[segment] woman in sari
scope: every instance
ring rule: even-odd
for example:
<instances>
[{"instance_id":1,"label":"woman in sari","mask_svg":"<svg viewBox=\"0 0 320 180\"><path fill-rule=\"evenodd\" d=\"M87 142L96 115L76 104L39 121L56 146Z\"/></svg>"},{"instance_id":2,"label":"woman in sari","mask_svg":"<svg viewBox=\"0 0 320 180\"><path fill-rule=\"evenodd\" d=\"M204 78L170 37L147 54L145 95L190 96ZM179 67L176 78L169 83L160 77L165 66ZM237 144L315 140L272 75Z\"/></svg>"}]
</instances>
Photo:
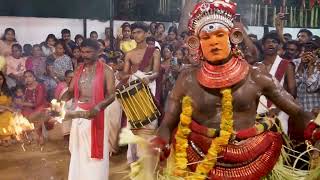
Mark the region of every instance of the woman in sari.
<instances>
[{"instance_id":1,"label":"woman in sari","mask_svg":"<svg viewBox=\"0 0 320 180\"><path fill-rule=\"evenodd\" d=\"M36 79L35 75L33 71L27 70L24 74L25 85L26 87L24 95L24 101L19 104L22 108L22 112L23 116L27 117L28 120L32 121L35 125L35 129L37 129L37 133L39 137L39 143L42 144L44 139L43 140L42 129L44 117L39 116L39 114L45 110L48 106L47 99L47 93L45 87L42 83L37 82Z\"/></svg>"},{"instance_id":2,"label":"woman in sari","mask_svg":"<svg viewBox=\"0 0 320 180\"><path fill-rule=\"evenodd\" d=\"M10 142L12 134L13 136L15 132L14 130L13 123L14 119L13 118L12 109L10 108L11 104L11 98L9 89L6 83L6 79L3 73L0 70L0 145L8 146Z\"/></svg>"}]
</instances>

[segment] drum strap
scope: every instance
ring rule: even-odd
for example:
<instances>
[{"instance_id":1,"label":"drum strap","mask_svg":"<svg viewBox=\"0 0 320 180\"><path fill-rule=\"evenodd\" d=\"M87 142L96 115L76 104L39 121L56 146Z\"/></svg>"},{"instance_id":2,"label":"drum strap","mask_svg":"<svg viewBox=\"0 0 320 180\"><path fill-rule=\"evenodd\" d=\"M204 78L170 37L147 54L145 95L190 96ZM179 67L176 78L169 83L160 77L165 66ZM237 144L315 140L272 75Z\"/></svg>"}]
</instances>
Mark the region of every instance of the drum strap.
<instances>
[{"instance_id":1,"label":"drum strap","mask_svg":"<svg viewBox=\"0 0 320 180\"><path fill-rule=\"evenodd\" d=\"M140 72L141 71L145 71L144 70L149 64L150 58L152 57L154 50L155 52L155 47L152 47L148 46L143 57L143 59L139 67Z\"/></svg>"}]
</instances>

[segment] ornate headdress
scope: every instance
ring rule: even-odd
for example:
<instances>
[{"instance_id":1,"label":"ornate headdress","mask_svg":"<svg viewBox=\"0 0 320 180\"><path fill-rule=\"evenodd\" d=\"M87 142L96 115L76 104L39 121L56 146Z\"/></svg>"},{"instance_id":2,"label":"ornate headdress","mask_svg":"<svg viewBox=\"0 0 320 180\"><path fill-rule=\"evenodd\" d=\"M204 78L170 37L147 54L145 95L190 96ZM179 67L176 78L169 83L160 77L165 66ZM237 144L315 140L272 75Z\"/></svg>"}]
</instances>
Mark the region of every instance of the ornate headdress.
<instances>
[{"instance_id":1,"label":"ornate headdress","mask_svg":"<svg viewBox=\"0 0 320 180\"><path fill-rule=\"evenodd\" d=\"M218 23L223 25L229 29L230 31L233 27L233 21L235 17L237 4L232 2L229 0L204 0L202 1L196 5L194 9L190 15L191 17L189 21L189 25L188 26L190 31L195 35L199 34L200 30L207 25L210 24ZM214 28L214 26L207 26L209 27Z\"/></svg>"},{"instance_id":2,"label":"ornate headdress","mask_svg":"<svg viewBox=\"0 0 320 180\"><path fill-rule=\"evenodd\" d=\"M193 34L193 36L189 37L188 44L191 53L201 55L200 46L200 42L197 36L199 35L200 31L205 31L210 32L222 27L227 28L230 32L230 42L236 46L243 40L242 32L238 29L234 27L233 21L236 16L236 10L237 4L232 2L229 0L203 0L197 4L194 9L190 15L189 23L188 25L189 29ZM202 66L198 72L197 77L200 84L206 87L211 88L225 88L230 87L244 79L248 75L249 67L246 61L240 56L233 56L226 64L220 65L212 65L207 62L202 63Z\"/></svg>"}]
</instances>

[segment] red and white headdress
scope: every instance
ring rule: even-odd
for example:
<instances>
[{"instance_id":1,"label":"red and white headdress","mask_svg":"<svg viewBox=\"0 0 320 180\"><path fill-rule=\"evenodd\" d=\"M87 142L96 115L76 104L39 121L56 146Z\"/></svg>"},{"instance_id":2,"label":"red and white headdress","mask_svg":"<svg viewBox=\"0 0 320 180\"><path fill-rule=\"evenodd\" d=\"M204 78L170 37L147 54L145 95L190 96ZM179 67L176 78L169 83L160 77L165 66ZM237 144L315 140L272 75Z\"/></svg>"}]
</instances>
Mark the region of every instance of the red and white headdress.
<instances>
[{"instance_id":1,"label":"red and white headdress","mask_svg":"<svg viewBox=\"0 0 320 180\"><path fill-rule=\"evenodd\" d=\"M223 25L230 30L233 28L233 21L235 17L237 4L232 2L229 0L203 0L197 4L192 12L191 12L188 26L190 31L195 35L198 35L201 29L205 27L206 27L209 31L211 27L213 31L215 27L216 26L206 26L210 24L215 24L217 23Z\"/></svg>"}]
</instances>

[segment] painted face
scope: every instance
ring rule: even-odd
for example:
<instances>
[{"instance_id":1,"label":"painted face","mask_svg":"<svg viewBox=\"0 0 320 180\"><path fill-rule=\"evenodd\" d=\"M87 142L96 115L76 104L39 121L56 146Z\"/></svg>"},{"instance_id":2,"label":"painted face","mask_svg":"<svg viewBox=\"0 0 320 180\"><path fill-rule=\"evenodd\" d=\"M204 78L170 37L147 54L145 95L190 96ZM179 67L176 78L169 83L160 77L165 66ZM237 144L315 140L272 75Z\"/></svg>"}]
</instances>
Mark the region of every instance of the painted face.
<instances>
[{"instance_id":1,"label":"painted face","mask_svg":"<svg viewBox=\"0 0 320 180\"><path fill-rule=\"evenodd\" d=\"M208 27L205 26L200 32L199 35L200 40L200 44L204 58L208 61L212 62L216 62L224 60L228 58L230 54L231 50L231 48L229 38L229 33L228 29L223 26L218 26L214 27L214 23L213 25L207 25Z\"/></svg>"}]
</instances>

